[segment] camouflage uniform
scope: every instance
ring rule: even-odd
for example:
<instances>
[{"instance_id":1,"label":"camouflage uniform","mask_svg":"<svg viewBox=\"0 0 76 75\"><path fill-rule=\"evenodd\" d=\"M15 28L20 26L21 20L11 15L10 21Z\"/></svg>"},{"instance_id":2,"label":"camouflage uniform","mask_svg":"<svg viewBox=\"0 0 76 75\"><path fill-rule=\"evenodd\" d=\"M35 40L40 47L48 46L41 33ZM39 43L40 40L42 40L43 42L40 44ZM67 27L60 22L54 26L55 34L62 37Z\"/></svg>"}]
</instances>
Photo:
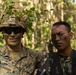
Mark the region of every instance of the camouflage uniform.
<instances>
[{"instance_id":1,"label":"camouflage uniform","mask_svg":"<svg viewBox=\"0 0 76 75\"><path fill-rule=\"evenodd\" d=\"M6 47L4 47L0 49L0 75L33 75L33 73L35 69L38 65L37 64L41 59L41 55L38 54L38 52L34 51L24 47L20 52L16 52L7 50Z\"/></svg>"},{"instance_id":2,"label":"camouflage uniform","mask_svg":"<svg viewBox=\"0 0 76 75\"><path fill-rule=\"evenodd\" d=\"M22 50L15 52L17 51L11 51L7 49L6 44L4 47L0 48L0 75L35 75L33 74L35 70L39 65L38 63L40 62L42 57L41 53L39 53L36 51L35 50L31 50L22 46L23 47ZM26 23L25 25L26 21L25 23L26 20L22 19L24 20L18 18L14 15L12 15L9 17L3 18L1 22L0 29L1 32L3 29L3 28L12 27L12 28L15 27L20 27L21 28L22 27L24 32L26 32Z\"/></svg>"},{"instance_id":3,"label":"camouflage uniform","mask_svg":"<svg viewBox=\"0 0 76 75\"><path fill-rule=\"evenodd\" d=\"M50 56L50 57L45 58L43 62L44 62L43 66L38 70L37 75L76 75L76 51L74 50L73 49L71 56L67 57L60 56L58 53L52 53Z\"/></svg>"}]
</instances>

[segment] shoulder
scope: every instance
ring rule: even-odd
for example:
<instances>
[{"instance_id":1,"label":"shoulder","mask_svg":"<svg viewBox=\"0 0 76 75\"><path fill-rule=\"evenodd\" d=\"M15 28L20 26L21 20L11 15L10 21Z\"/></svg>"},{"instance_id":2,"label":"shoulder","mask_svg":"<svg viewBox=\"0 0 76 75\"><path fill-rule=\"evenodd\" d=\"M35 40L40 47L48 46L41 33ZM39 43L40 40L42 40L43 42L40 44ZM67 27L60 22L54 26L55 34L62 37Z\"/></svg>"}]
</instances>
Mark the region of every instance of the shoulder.
<instances>
[{"instance_id":1,"label":"shoulder","mask_svg":"<svg viewBox=\"0 0 76 75\"><path fill-rule=\"evenodd\" d=\"M5 54L6 46L2 46L1 48L0 46L0 55L1 55Z\"/></svg>"},{"instance_id":2,"label":"shoulder","mask_svg":"<svg viewBox=\"0 0 76 75\"><path fill-rule=\"evenodd\" d=\"M5 44L4 46L1 46L0 49L1 50L6 48Z\"/></svg>"},{"instance_id":3,"label":"shoulder","mask_svg":"<svg viewBox=\"0 0 76 75\"><path fill-rule=\"evenodd\" d=\"M50 63L50 66L53 62L54 58L56 58L57 54L58 53L54 52L49 55L49 52L43 59L43 64L41 65L48 66Z\"/></svg>"},{"instance_id":4,"label":"shoulder","mask_svg":"<svg viewBox=\"0 0 76 75\"><path fill-rule=\"evenodd\" d=\"M3 52L6 48L6 46L1 46L0 48L0 52Z\"/></svg>"},{"instance_id":5,"label":"shoulder","mask_svg":"<svg viewBox=\"0 0 76 75\"><path fill-rule=\"evenodd\" d=\"M29 48L24 47L24 52L28 54L26 55L29 55L35 58L41 58L43 56L42 53L36 50L33 50Z\"/></svg>"}]
</instances>

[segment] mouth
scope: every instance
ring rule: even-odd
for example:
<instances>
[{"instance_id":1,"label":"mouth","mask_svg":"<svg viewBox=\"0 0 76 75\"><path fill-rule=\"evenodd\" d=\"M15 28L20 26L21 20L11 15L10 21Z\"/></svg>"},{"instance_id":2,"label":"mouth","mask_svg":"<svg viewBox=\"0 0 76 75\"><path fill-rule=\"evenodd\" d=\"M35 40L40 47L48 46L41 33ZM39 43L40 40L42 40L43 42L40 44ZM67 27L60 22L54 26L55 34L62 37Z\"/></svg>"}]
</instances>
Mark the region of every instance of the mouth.
<instances>
[{"instance_id":1,"label":"mouth","mask_svg":"<svg viewBox=\"0 0 76 75\"><path fill-rule=\"evenodd\" d=\"M10 41L16 41L18 39L14 38L9 38Z\"/></svg>"},{"instance_id":2,"label":"mouth","mask_svg":"<svg viewBox=\"0 0 76 75\"><path fill-rule=\"evenodd\" d=\"M56 43L55 46L57 47L61 47L62 43Z\"/></svg>"}]
</instances>

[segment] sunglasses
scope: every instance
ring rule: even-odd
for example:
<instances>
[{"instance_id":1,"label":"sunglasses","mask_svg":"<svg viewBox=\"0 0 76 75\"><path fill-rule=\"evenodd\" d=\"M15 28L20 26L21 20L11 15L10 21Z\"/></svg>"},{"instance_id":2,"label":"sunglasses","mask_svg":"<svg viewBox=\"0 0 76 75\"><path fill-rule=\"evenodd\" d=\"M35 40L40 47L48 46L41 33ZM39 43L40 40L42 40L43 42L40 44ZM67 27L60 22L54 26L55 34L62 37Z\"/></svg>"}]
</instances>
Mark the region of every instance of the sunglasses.
<instances>
[{"instance_id":1,"label":"sunglasses","mask_svg":"<svg viewBox=\"0 0 76 75\"><path fill-rule=\"evenodd\" d=\"M15 33L13 34L17 34L25 31L24 30L24 29L20 27L6 27L2 29L5 33L10 34L13 32Z\"/></svg>"}]
</instances>

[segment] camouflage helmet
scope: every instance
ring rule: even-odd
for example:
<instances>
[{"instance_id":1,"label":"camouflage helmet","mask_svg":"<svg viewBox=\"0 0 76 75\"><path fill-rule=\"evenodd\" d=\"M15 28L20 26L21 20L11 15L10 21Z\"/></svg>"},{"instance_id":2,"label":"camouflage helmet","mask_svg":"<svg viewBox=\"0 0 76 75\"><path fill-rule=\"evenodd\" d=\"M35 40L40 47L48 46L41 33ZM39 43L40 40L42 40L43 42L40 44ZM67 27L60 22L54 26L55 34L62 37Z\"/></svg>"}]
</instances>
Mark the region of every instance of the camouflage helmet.
<instances>
[{"instance_id":1,"label":"camouflage helmet","mask_svg":"<svg viewBox=\"0 0 76 75\"><path fill-rule=\"evenodd\" d=\"M0 25L0 29L4 28L5 27L22 27L26 33L27 30L26 27L26 19L25 21L26 17L27 16L23 16L21 19L15 16L16 15L11 15L11 16L4 18L6 17L3 18ZM1 29L1 31L2 31L2 30Z\"/></svg>"}]
</instances>

